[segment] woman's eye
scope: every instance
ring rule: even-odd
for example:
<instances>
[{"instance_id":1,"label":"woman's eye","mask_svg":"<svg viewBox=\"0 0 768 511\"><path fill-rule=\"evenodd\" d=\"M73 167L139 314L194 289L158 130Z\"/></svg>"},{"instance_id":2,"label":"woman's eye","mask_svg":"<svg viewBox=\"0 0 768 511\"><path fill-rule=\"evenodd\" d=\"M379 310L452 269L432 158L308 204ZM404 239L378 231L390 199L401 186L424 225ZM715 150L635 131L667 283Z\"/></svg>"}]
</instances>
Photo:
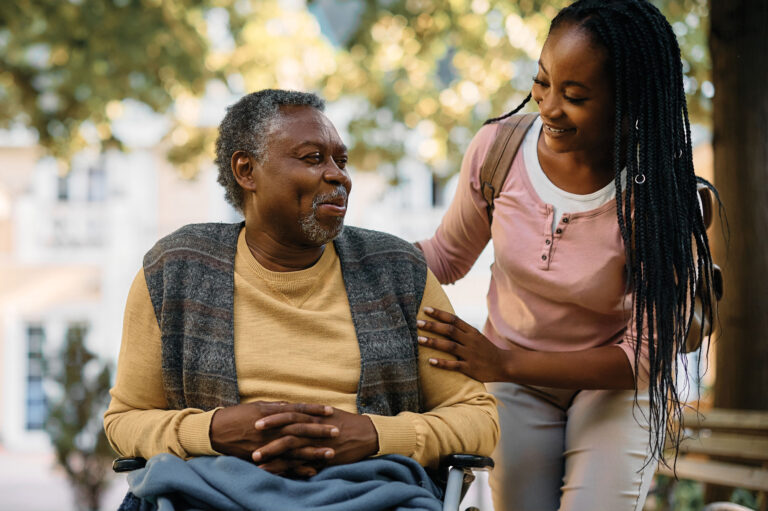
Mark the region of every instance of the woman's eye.
<instances>
[{"instance_id":1,"label":"woman's eye","mask_svg":"<svg viewBox=\"0 0 768 511\"><path fill-rule=\"evenodd\" d=\"M565 99L569 102L576 105L580 104L586 101L588 99L586 98L573 98L568 96L564 96Z\"/></svg>"},{"instance_id":2,"label":"woman's eye","mask_svg":"<svg viewBox=\"0 0 768 511\"><path fill-rule=\"evenodd\" d=\"M544 87L548 85L543 81L534 76L533 79L533 81L535 85L544 86Z\"/></svg>"}]
</instances>

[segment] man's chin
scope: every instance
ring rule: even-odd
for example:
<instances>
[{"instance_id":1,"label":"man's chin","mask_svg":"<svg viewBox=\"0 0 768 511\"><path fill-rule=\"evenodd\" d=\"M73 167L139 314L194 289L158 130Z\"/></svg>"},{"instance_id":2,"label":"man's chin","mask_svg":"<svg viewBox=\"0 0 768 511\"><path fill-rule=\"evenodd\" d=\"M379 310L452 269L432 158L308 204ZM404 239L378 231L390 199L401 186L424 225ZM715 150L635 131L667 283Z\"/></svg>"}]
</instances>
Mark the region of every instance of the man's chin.
<instances>
[{"instance_id":1,"label":"man's chin","mask_svg":"<svg viewBox=\"0 0 768 511\"><path fill-rule=\"evenodd\" d=\"M344 217L339 217L336 222L328 222L333 225L323 225L316 221L308 222L301 222L302 231L308 243L313 246L319 246L324 245L332 241L340 234L343 229L343 223Z\"/></svg>"}]
</instances>

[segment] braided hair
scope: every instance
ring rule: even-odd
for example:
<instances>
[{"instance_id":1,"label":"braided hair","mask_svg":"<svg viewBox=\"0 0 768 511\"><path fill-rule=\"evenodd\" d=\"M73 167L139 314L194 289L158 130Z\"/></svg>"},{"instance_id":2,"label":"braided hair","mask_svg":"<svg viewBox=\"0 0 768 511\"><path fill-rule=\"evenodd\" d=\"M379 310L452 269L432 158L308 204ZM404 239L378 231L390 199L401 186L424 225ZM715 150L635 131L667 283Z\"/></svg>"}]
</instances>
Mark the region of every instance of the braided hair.
<instances>
[{"instance_id":1,"label":"braided hair","mask_svg":"<svg viewBox=\"0 0 768 511\"><path fill-rule=\"evenodd\" d=\"M649 361L649 403L650 447L653 457L664 463L665 436L677 447L681 438L682 406L675 383L676 355L685 351L685 339L693 317L694 294L701 296L705 318L712 324L712 261L708 240L697 197L697 180L693 168L690 127L684 89L680 49L669 23L656 7L646 0L578 0L558 13L550 25L550 35L557 27L571 25L585 29L595 41L606 49L615 93L615 112L613 162L616 189L625 192L616 194L617 217L627 256L627 277L634 301L630 331L638 340L635 356L635 380L639 376L641 345L647 342ZM517 108L500 117L489 119L486 124L502 120L519 111L531 98L530 94ZM626 163L626 177L622 187L621 176Z\"/></svg>"}]
</instances>

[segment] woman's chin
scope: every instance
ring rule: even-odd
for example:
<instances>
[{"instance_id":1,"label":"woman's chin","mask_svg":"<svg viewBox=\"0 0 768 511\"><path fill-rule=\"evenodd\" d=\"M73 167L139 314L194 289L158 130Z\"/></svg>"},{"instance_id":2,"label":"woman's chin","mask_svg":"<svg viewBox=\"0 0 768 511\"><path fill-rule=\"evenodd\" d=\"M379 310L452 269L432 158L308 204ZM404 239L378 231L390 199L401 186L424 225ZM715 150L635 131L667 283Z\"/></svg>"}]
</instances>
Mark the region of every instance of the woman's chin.
<instances>
[{"instance_id":1,"label":"woman's chin","mask_svg":"<svg viewBox=\"0 0 768 511\"><path fill-rule=\"evenodd\" d=\"M572 141L570 140L563 139L563 137L552 137L544 133L544 141L547 148L554 152L559 153L563 153L572 151Z\"/></svg>"}]
</instances>

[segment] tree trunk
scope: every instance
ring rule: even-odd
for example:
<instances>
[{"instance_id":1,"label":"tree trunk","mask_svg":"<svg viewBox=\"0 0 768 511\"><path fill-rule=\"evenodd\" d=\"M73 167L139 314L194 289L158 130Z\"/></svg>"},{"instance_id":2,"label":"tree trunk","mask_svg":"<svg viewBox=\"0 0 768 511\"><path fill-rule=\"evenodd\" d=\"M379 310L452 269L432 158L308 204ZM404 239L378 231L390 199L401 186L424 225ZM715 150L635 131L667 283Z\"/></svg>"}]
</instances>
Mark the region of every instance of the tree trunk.
<instances>
[{"instance_id":1,"label":"tree trunk","mask_svg":"<svg viewBox=\"0 0 768 511\"><path fill-rule=\"evenodd\" d=\"M714 131L713 140L715 179L726 210L731 236L723 255L725 286L724 297L720 305L721 335L717 345L717 362L715 386L715 405L719 407L764 410L768 409L768 246L768 2L764 0L711 0L711 29L710 38L713 82L715 87L713 119Z\"/></svg>"},{"instance_id":2,"label":"tree trunk","mask_svg":"<svg viewBox=\"0 0 768 511\"><path fill-rule=\"evenodd\" d=\"M731 240L726 246L716 243L716 259L723 267L725 286L719 312L721 333L716 343L716 374L714 388L714 403L715 407L760 410L768 410L768 254L768 0L710 0L710 46L712 62L712 79L715 89L713 105L713 141L715 181L726 210ZM721 498L724 494L712 488L707 496ZM720 239L719 233L715 233L712 238Z\"/></svg>"}]
</instances>

